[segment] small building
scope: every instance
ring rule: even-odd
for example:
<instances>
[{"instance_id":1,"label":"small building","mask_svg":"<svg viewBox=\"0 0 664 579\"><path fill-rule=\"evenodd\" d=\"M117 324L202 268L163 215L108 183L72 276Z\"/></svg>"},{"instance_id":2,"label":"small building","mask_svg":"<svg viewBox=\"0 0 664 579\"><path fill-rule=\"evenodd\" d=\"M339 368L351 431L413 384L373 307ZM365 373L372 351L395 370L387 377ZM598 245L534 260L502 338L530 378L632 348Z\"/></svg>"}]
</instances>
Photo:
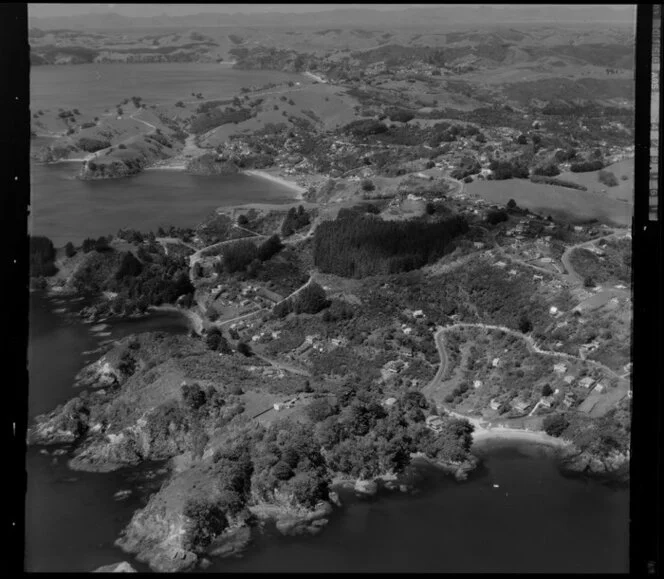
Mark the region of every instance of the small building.
<instances>
[{"instance_id":1,"label":"small building","mask_svg":"<svg viewBox=\"0 0 664 579\"><path fill-rule=\"evenodd\" d=\"M444 424L440 416L432 415L427 417L425 422L428 427L433 430L438 432L443 429Z\"/></svg>"},{"instance_id":2,"label":"small building","mask_svg":"<svg viewBox=\"0 0 664 579\"><path fill-rule=\"evenodd\" d=\"M482 242L474 242L473 244L476 249L483 249L484 247L484 243Z\"/></svg>"},{"instance_id":3,"label":"small building","mask_svg":"<svg viewBox=\"0 0 664 579\"><path fill-rule=\"evenodd\" d=\"M534 274L533 276L533 280L543 280L543 276L539 274Z\"/></svg>"},{"instance_id":4,"label":"small building","mask_svg":"<svg viewBox=\"0 0 664 579\"><path fill-rule=\"evenodd\" d=\"M424 312L421 310L417 310L413 312L413 317L416 318L424 318L425 316Z\"/></svg>"},{"instance_id":5,"label":"small building","mask_svg":"<svg viewBox=\"0 0 664 579\"><path fill-rule=\"evenodd\" d=\"M563 373L566 371L567 367L564 363L558 363L554 365L553 370L554 372L559 373Z\"/></svg>"},{"instance_id":6,"label":"small building","mask_svg":"<svg viewBox=\"0 0 664 579\"><path fill-rule=\"evenodd\" d=\"M591 377L588 376L583 378L579 381L579 385L582 387L587 389L595 383L595 380Z\"/></svg>"},{"instance_id":7,"label":"small building","mask_svg":"<svg viewBox=\"0 0 664 579\"><path fill-rule=\"evenodd\" d=\"M273 407L275 411L279 411L286 406L285 405L284 403L275 403L274 402Z\"/></svg>"},{"instance_id":8,"label":"small building","mask_svg":"<svg viewBox=\"0 0 664 579\"><path fill-rule=\"evenodd\" d=\"M575 377L572 375L567 375L566 377L565 375L564 381L566 384L571 386L574 382L575 381Z\"/></svg>"},{"instance_id":9,"label":"small building","mask_svg":"<svg viewBox=\"0 0 664 579\"><path fill-rule=\"evenodd\" d=\"M593 390L599 393L602 393L606 391L606 385L602 383L598 383Z\"/></svg>"},{"instance_id":10,"label":"small building","mask_svg":"<svg viewBox=\"0 0 664 579\"><path fill-rule=\"evenodd\" d=\"M496 368L499 366L500 362L500 358L494 358L492 361L492 365L495 369Z\"/></svg>"},{"instance_id":11,"label":"small building","mask_svg":"<svg viewBox=\"0 0 664 579\"><path fill-rule=\"evenodd\" d=\"M632 391L630 388L627 393L627 397L628 399L632 399L633 393L632 395Z\"/></svg>"},{"instance_id":12,"label":"small building","mask_svg":"<svg viewBox=\"0 0 664 579\"><path fill-rule=\"evenodd\" d=\"M499 261L494 264L495 267L503 268L506 267L507 264L506 263L502 261Z\"/></svg>"},{"instance_id":13,"label":"small building","mask_svg":"<svg viewBox=\"0 0 664 579\"><path fill-rule=\"evenodd\" d=\"M539 405L544 408L549 409L551 408L553 404L553 400L549 397L545 397L547 398L543 398L539 401Z\"/></svg>"},{"instance_id":14,"label":"small building","mask_svg":"<svg viewBox=\"0 0 664 579\"><path fill-rule=\"evenodd\" d=\"M388 397L383 403L384 406L390 407L394 405L397 401L397 399L393 397Z\"/></svg>"},{"instance_id":15,"label":"small building","mask_svg":"<svg viewBox=\"0 0 664 579\"><path fill-rule=\"evenodd\" d=\"M516 400L516 401L512 403L512 405L513 409L519 412L525 412L531 405L532 404L528 401L524 400Z\"/></svg>"},{"instance_id":16,"label":"small building","mask_svg":"<svg viewBox=\"0 0 664 579\"><path fill-rule=\"evenodd\" d=\"M493 410L497 410L500 408L501 404L497 399L492 399L490 402L490 408Z\"/></svg>"},{"instance_id":17,"label":"small building","mask_svg":"<svg viewBox=\"0 0 664 579\"><path fill-rule=\"evenodd\" d=\"M390 360L392 361L388 361L384 366L384 369L389 372L394 373L398 373L403 365L399 360Z\"/></svg>"},{"instance_id":18,"label":"small building","mask_svg":"<svg viewBox=\"0 0 664 579\"><path fill-rule=\"evenodd\" d=\"M408 335L412 334L413 330L411 327L404 327L403 330L404 334Z\"/></svg>"},{"instance_id":19,"label":"small building","mask_svg":"<svg viewBox=\"0 0 664 579\"><path fill-rule=\"evenodd\" d=\"M551 306L549 310L550 315L554 315L555 316L558 312L558 308L555 306Z\"/></svg>"},{"instance_id":20,"label":"small building","mask_svg":"<svg viewBox=\"0 0 664 579\"><path fill-rule=\"evenodd\" d=\"M481 388L482 386L482 381L480 380L474 380L473 385L474 388L477 389Z\"/></svg>"}]
</instances>

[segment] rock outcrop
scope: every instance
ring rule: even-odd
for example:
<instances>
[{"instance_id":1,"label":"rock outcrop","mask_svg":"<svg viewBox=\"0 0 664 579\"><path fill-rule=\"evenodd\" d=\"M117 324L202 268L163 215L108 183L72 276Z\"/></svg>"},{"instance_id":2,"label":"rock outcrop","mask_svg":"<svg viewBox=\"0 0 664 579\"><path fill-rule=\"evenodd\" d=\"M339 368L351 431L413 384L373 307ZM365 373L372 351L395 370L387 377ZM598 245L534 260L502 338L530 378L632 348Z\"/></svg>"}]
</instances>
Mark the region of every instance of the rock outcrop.
<instances>
[{"instance_id":1,"label":"rock outcrop","mask_svg":"<svg viewBox=\"0 0 664 579\"><path fill-rule=\"evenodd\" d=\"M354 489L357 494L364 496L373 496L377 494L378 490L378 485L375 481L371 480L362 480L358 479L354 485Z\"/></svg>"},{"instance_id":2,"label":"rock outcrop","mask_svg":"<svg viewBox=\"0 0 664 579\"><path fill-rule=\"evenodd\" d=\"M109 573L110 572L128 572L133 573L137 572L129 563L125 562L121 562L119 563L102 566L94 570L93 572Z\"/></svg>"},{"instance_id":3,"label":"rock outcrop","mask_svg":"<svg viewBox=\"0 0 664 579\"><path fill-rule=\"evenodd\" d=\"M589 475L594 477L607 479L618 482L625 482L629 481L630 453L614 452L606 456L599 456L587 451L580 451L573 447L562 450L559 456L559 465L562 470L572 473Z\"/></svg>"}]
</instances>

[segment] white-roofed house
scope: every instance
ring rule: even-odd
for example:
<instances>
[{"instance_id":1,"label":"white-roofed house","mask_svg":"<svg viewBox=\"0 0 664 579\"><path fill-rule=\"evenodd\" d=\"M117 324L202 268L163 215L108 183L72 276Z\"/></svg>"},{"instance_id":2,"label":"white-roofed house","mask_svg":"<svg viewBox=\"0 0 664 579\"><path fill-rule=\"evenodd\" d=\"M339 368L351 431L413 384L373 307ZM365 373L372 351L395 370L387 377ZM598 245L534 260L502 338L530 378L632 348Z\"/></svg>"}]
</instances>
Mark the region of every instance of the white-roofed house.
<instances>
[{"instance_id":1,"label":"white-roofed house","mask_svg":"<svg viewBox=\"0 0 664 579\"><path fill-rule=\"evenodd\" d=\"M567 370L567 366L564 363L560 362L553 365L553 371L557 373L563 373Z\"/></svg>"}]
</instances>

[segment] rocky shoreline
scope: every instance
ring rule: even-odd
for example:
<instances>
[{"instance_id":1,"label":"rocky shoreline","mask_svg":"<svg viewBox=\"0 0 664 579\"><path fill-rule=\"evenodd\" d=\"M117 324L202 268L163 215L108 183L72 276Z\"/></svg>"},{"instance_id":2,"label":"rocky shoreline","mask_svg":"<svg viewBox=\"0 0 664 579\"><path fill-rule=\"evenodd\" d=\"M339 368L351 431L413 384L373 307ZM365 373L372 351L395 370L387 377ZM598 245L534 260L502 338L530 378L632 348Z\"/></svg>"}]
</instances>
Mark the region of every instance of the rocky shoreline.
<instances>
[{"instance_id":1,"label":"rocky shoreline","mask_svg":"<svg viewBox=\"0 0 664 579\"><path fill-rule=\"evenodd\" d=\"M373 497L383 489L405 493L416 491L417 481L410 477L412 470L402 476L386 473L371 480L334 478L331 492L313 508L304 507L288 495L281 496L276 490L270 498L253 494L242 512L234 516L231 524L213 538L203 549L193 550L187 541L191 520L185 515L187 498L199 496L213 499L220 493L211 450L196 460L191 457L192 433L168 423L165 434L159 434L150 422L152 412L159 409L139 403L147 385L138 379L147 362L159 355L160 359L168 359L170 353L183 347L206 350L199 341L184 337L174 337L162 346L154 346L154 335L129 336L115 343L107 353L81 370L77 376L77 385L91 389L85 399L79 396L50 412L37 418L35 426L28 431L28 443L32 445L74 444L72 456L68 464L74 470L106 472L152 460L170 459L171 473L158 492L152 495L145 507L136 512L116 542L117 546L157 572L184 571L209 565L209 557L238 556L249 546L254 535L270 524L282 535L316 535L328 522L335 509L342 506L334 486L351 489L360 497ZM602 459L580 451L571 445L551 449L559 454L561 469L573 473L603 477L625 478L629 470L629 456L617 455ZM426 463L463 482L480 463L480 459L472 454L465 461L454 463L429 460L421 453L414 453L412 469L416 469L418 462ZM107 410L115 408L111 422L122 420L120 426L103 423ZM163 348L158 353L148 348ZM115 572L127 569L111 569Z\"/></svg>"}]
</instances>

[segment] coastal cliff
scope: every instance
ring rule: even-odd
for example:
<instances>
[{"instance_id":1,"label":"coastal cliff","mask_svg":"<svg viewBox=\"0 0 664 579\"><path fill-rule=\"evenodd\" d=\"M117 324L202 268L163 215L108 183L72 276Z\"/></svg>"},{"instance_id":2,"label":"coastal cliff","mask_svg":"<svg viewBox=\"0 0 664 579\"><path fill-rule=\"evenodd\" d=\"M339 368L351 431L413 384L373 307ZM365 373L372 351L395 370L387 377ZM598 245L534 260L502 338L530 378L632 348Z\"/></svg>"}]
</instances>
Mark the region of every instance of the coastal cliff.
<instances>
[{"instance_id":1,"label":"coastal cliff","mask_svg":"<svg viewBox=\"0 0 664 579\"><path fill-rule=\"evenodd\" d=\"M153 570L160 572L184 571L198 565L205 565L208 557L225 557L238 555L250 544L253 534L268 522L274 523L278 531L285 535L316 534L327 522L327 518L333 509L330 503L322 500L312 509L300 504L291 493L276 491L271 494L271 500L267 501L252 492L247 506L238 509L226 508L220 511L222 518L202 517L192 504L208 504L208 513L224 502L223 480L219 480L219 471L211 454L206 460L194 463L174 474L150 500L144 508L136 512L116 543L124 551L135 555L139 561L147 563Z\"/></svg>"},{"instance_id":2,"label":"coastal cliff","mask_svg":"<svg viewBox=\"0 0 664 579\"><path fill-rule=\"evenodd\" d=\"M617 482L628 483L630 475L630 451L621 452L617 451L604 455L586 450L580 450L575 447L570 447L562 450L559 456L559 464L562 471L572 474L588 475L600 479L605 479Z\"/></svg>"}]
</instances>

